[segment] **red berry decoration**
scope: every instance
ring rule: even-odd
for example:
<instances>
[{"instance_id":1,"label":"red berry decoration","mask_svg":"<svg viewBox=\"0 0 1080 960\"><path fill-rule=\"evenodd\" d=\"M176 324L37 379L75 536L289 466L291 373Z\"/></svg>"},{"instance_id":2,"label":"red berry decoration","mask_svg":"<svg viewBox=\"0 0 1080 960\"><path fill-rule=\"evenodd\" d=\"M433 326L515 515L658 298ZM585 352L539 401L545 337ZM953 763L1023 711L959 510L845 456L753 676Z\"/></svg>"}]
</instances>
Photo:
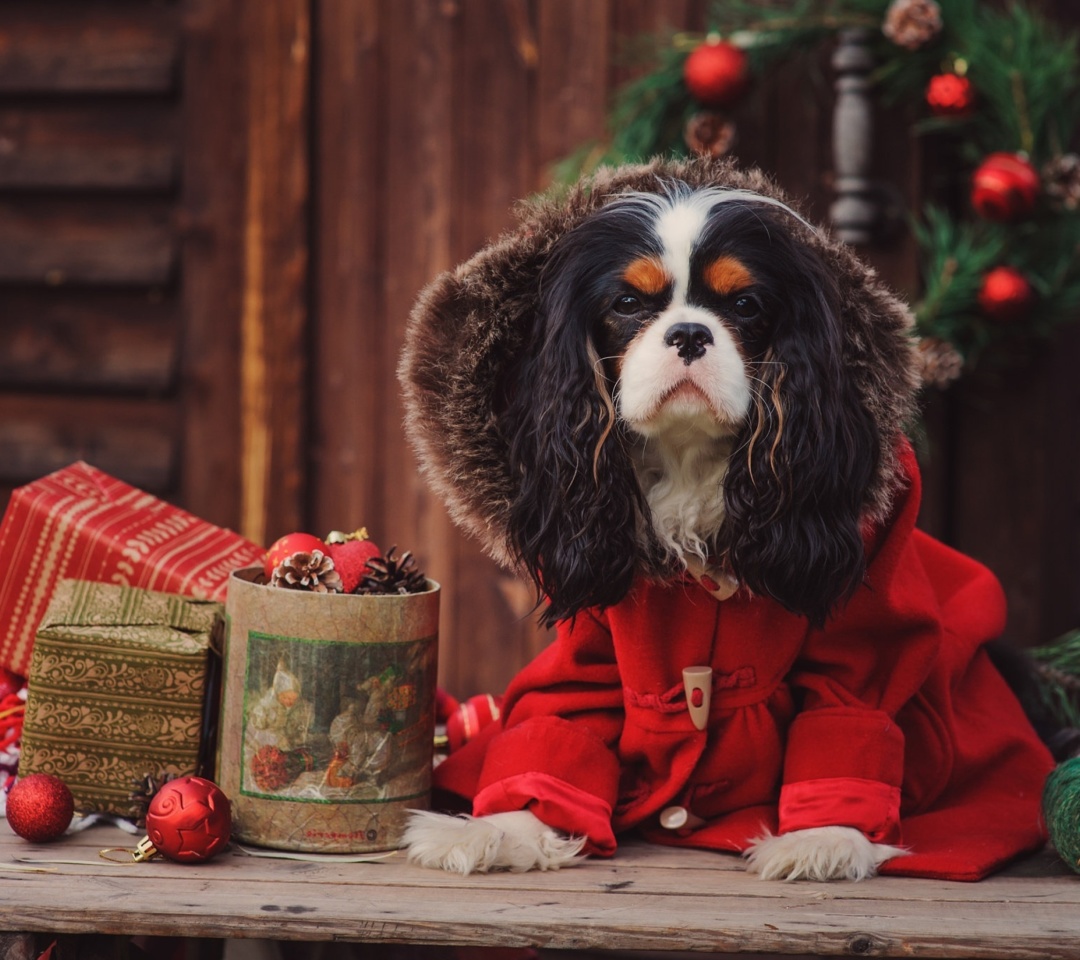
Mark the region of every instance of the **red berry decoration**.
<instances>
[{"instance_id":1,"label":"red berry decoration","mask_svg":"<svg viewBox=\"0 0 1080 960\"><path fill-rule=\"evenodd\" d=\"M368 561L381 555L381 549L371 539L354 539L343 542L328 543L327 550L342 581L342 591L347 594L355 592L363 577L369 572Z\"/></svg>"},{"instance_id":2,"label":"red berry decoration","mask_svg":"<svg viewBox=\"0 0 1080 960\"><path fill-rule=\"evenodd\" d=\"M62 780L49 774L32 774L17 781L7 797L6 816L13 831L22 838L34 842L46 842L54 840L61 836L71 823L74 813L74 801L70 790Z\"/></svg>"},{"instance_id":3,"label":"red berry decoration","mask_svg":"<svg viewBox=\"0 0 1080 960\"><path fill-rule=\"evenodd\" d=\"M1022 318L1030 309L1034 296L1033 288L1025 276L1015 268L1008 266L998 266L985 274L978 296L978 302L983 313L994 320L1008 322Z\"/></svg>"},{"instance_id":4,"label":"red berry decoration","mask_svg":"<svg viewBox=\"0 0 1080 960\"><path fill-rule=\"evenodd\" d=\"M975 98L975 90L971 81L964 76L953 73L944 73L932 77L926 90L926 102L934 115L944 117L956 117L968 115L974 106Z\"/></svg>"},{"instance_id":5,"label":"red berry decoration","mask_svg":"<svg viewBox=\"0 0 1080 960\"><path fill-rule=\"evenodd\" d=\"M1012 221L1029 214L1034 207L1040 188L1040 177L1033 165L1022 155L1005 152L989 154L973 175L971 200L976 211L987 219L997 221Z\"/></svg>"},{"instance_id":6,"label":"red berry decoration","mask_svg":"<svg viewBox=\"0 0 1080 960\"><path fill-rule=\"evenodd\" d=\"M282 561L296 553L304 553L309 554L314 550L319 550L325 555L327 551L327 546L321 538L311 534L300 532L296 532L284 536L275 541L269 549L264 560L264 573L268 582L271 578L273 571Z\"/></svg>"},{"instance_id":7,"label":"red berry decoration","mask_svg":"<svg viewBox=\"0 0 1080 960\"><path fill-rule=\"evenodd\" d=\"M231 810L228 798L216 784L197 776L185 776L168 782L152 798L146 814L147 836L139 846L141 856L136 859L147 859L157 853L171 860L183 863L195 863L205 861L226 847L231 834Z\"/></svg>"},{"instance_id":8,"label":"red berry decoration","mask_svg":"<svg viewBox=\"0 0 1080 960\"><path fill-rule=\"evenodd\" d=\"M746 54L738 47L726 41L706 41L691 52L684 63L683 79L692 97L703 106L716 109L732 106L745 92L750 82L749 65Z\"/></svg>"}]
</instances>

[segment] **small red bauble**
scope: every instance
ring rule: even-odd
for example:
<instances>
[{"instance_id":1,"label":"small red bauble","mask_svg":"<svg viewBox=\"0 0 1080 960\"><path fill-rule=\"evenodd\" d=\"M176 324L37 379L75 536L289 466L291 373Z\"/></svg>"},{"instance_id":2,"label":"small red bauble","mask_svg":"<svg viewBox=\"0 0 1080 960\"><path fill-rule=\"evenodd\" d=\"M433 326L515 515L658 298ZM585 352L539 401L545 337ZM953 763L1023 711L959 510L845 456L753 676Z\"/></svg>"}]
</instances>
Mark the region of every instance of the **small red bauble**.
<instances>
[{"instance_id":1,"label":"small red bauble","mask_svg":"<svg viewBox=\"0 0 1080 960\"><path fill-rule=\"evenodd\" d=\"M971 112L975 99L975 88L969 79L954 73L943 73L931 78L926 91L926 102L933 113L938 116L964 116Z\"/></svg>"},{"instance_id":2,"label":"small red bauble","mask_svg":"<svg viewBox=\"0 0 1080 960\"><path fill-rule=\"evenodd\" d=\"M686 59L683 69L683 79L691 95L698 103L711 108L721 108L730 106L742 96L748 87L750 78L748 59L745 53L736 45L723 41L707 41L693 50Z\"/></svg>"},{"instance_id":3,"label":"small red bauble","mask_svg":"<svg viewBox=\"0 0 1080 960\"><path fill-rule=\"evenodd\" d=\"M985 273L978 296L978 303L983 313L992 319L1007 322L1022 318L1030 309L1034 296L1033 288L1027 279L1021 272L1010 266L999 266Z\"/></svg>"},{"instance_id":4,"label":"small red bauble","mask_svg":"<svg viewBox=\"0 0 1080 960\"><path fill-rule=\"evenodd\" d=\"M146 819L147 838L155 851L168 859L184 863L193 863L205 861L225 848L231 835L231 810L228 798L216 784L198 776L186 776L167 782L154 796L147 810Z\"/></svg>"},{"instance_id":5,"label":"small red bauble","mask_svg":"<svg viewBox=\"0 0 1080 960\"><path fill-rule=\"evenodd\" d=\"M284 560L296 553L310 553L314 550L320 550L325 556L327 552L327 544L320 538L312 534L297 532L283 536L273 543L267 552L264 562L264 570L265 578L269 581L275 568Z\"/></svg>"},{"instance_id":6,"label":"small red bauble","mask_svg":"<svg viewBox=\"0 0 1080 960\"><path fill-rule=\"evenodd\" d=\"M19 779L8 795L6 813L11 828L19 836L34 842L45 842L55 840L63 834L71 823L74 812L74 799L67 785L57 777L46 774L34 774Z\"/></svg>"},{"instance_id":7,"label":"small red bauble","mask_svg":"<svg viewBox=\"0 0 1080 960\"><path fill-rule=\"evenodd\" d=\"M342 591L347 594L354 593L368 569L367 561L381 555L381 549L371 539L354 539L339 543L328 543L327 551L342 581Z\"/></svg>"},{"instance_id":8,"label":"small red bauble","mask_svg":"<svg viewBox=\"0 0 1080 960\"><path fill-rule=\"evenodd\" d=\"M471 697L458 705L448 718L446 724L447 741L451 752L461 747L485 727L499 719L501 715L502 697L487 694L479 694Z\"/></svg>"},{"instance_id":9,"label":"small red bauble","mask_svg":"<svg viewBox=\"0 0 1080 960\"><path fill-rule=\"evenodd\" d=\"M1031 213L1040 189L1040 177L1033 165L1022 155L1005 152L992 153L982 162L973 175L971 200L976 211L986 219L998 221L1014 220Z\"/></svg>"}]
</instances>

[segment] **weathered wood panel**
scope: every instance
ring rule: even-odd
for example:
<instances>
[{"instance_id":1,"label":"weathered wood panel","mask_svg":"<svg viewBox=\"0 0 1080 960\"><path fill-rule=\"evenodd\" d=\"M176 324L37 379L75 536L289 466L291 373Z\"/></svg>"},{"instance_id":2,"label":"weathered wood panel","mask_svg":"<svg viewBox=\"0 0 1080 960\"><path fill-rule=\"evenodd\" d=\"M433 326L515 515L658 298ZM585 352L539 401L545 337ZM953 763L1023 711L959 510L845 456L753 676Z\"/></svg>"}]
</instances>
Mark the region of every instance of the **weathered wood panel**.
<instances>
[{"instance_id":1,"label":"weathered wood panel","mask_svg":"<svg viewBox=\"0 0 1080 960\"><path fill-rule=\"evenodd\" d=\"M84 104L38 102L32 105L11 105L0 111L0 190L28 189L165 191L176 186L179 148L174 107L169 101L155 98L148 100L99 100Z\"/></svg>"},{"instance_id":2,"label":"weathered wood panel","mask_svg":"<svg viewBox=\"0 0 1080 960\"><path fill-rule=\"evenodd\" d=\"M0 385L45 388L61 391L74 388L166 394L174 385L179 361L177 312L175 300L147 292L115 293L55 290L31 291L21 287L15 291L0 289L0 338L5 348L0 354Z\"/></svg>"},{"instance_id":3,"label":"weathered wood panel","mask_svg":"<svg viewBox=\"0 0 1080 960\"><path fill-rule=\"evenodd\" d=\"M178 204L181 223L180 300L183 365L181 369L182 455L179 471L180 498L187 509L211 522L234 529L239 527L241 493L239 368L243 257L242 232L244 195L245 123L243 108L245 92L241 13L245 0L186 0L183 10L183 96L181 105L182 189Z\"/></svg>"},{"instance_id":4,"label":"weathered wood panel","mask_svg":"<svg viewBox=\"0 0 1080 960\"><path fill-rule=\"evenodd\" d=\"M306 499L305 480L307 337L308 203L309 187L306 137L309 113L310 0L284 0L274 4L249 4L243 7L247 96L245 113L247 140L243 247L244 258L240 369L241 409L241 532L256 542L266 543L302 526Z\"/></svg>"},{"instance_id":5,"label":"weathered wood panel","mask_svg":"<svg viewBox=\"0 0 1080 960\"><path fill-rule=\"evenodd\" d=\"M178 9L173 5L112 2L86 3L9 0L0 6L0 93L111 93L116 92L163 93L175 86L179 48L175 22Z\"/></svg>"},{"instance_id":6,"label":"weathered wood panel","mask_svg":"<svg viewBox=\"0 0 1080 960\"><path fill-rule=\"evenodd\" d=\"M378 0L323 0L318 11L316 43L321 54L315 62L314 209L318 254L312 265L313 360L316 371L310 451L311 476L311 528L323 535L333 529L353 529L367 524L373 536L394 535L383 524L382 421L397 389L382 344L388 328L383 315L382 278L387 267L380 241L380 213L386 200L379 185L383 174L380 126L383 93L379 59L385 25Z\"/></svg>"},{"instance_id":7,"label":"weathered wood panel","mask_svg":"<svg viewBox=\"0 0 1080 960\"><path fill-rule=\"evenodd\" d=\"M171 281L177 253L169 204L162 202L128 203L121 205L95 199L69 201L0 199L0 282L58 286L64 284L96 285L161 286Z\"/></svg>"},{"instance_id":8,"label":"weathered wood panel","mask_svg":"<svg viewBox=\"0 0 1080 960\"><path fill-rule=\"evenodd\" d=\"M382 126L376 131L354 132L358 136L376 136L382 141L383 171L379 229L384 258L382 331L372 345L379 353L385 402L378 411L379 453L376 465L384 491L382 515L371 526L375 537L413 550L430 576L445 584L442 599L441 670L452 669L458 658L467 655L454 631L460 605L472 604L478 615L478 631L490 623L487 614L479 612L484 601L456 590L457 539L440 504L430 496L417 474L414 458L404 443L400 425L404 417L393 372L397 365L406 317L421 286L453 263L452 233L456 211L450 203L454 192L455 94L453 88L454 56L462 54L464 40L455 30L460 7L435 0L418 0L405 4L383 1L380 5L380 32L388 44L383 50L383 74L377 93L383 104ZM482 646L472 634L468 641L473 657Z\"/></svg>"},{"instance_id":9,"label":"weathered wood panel","mask_svg":"<svg viewBox=\"0 0 1080 960\"><path fill-rule=\"evenodd\" d=\"M11 487L35 479L80 459L145 490L160 493L170 488L176 463L177 409L172 402L84 397L74 403L65 396L41 396L0 393L0 482Z\"/></svg>"},{"instance_id":10,"label":"weathered wood panel","mask_svg":"<svg viewBox=\"0 0 1080 960\"><path fill-rule=\"evenodd\" d=\"M825 884L763 882L748 876L738 856L691 849L670 850L630 840L609 860L591 859L561 871L458 875L411 866L400 854L369 863L307 862L252 857L232 848L207 863L177 867L163 859L126 867L107 863L97 855L102 846L132 848L132 837L114 828L98 828L66 838L62 853L53 845L28 845L8 831L0 839L5 866L19 855L57 863L17 864L4 871L5 895L0 902L0 927L12 931L93 932L362 943L378 957L377 943L599 951L690 951L703 954L930 957L964 960L1078 960L1080 956L1080 886L1069 869L1049 855L1035 856L977 884L894 877Z\"/></svg>"}]
</instances>

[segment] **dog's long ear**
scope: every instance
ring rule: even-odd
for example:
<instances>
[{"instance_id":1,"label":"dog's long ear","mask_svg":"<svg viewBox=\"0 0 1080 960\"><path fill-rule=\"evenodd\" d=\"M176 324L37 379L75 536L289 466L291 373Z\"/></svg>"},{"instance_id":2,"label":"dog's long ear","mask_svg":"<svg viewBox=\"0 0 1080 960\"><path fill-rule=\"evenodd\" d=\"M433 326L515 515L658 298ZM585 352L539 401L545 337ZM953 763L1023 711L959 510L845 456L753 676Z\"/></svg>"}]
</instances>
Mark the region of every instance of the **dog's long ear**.
<instances>
[{"instance_id":1,"label":"dog's long ear","mask_svg":"<svg viewBox=\"0 0 1080 960\"><path fill-rule=\"evenodd\" d=\"M510 511L509 534L515 558L528 572L547 601L542 620L549 625L591 606L610 606L621 600L629 589L642 553L644 502L619 428L603 361L596 348L593 328L602 307L601 265L588 255L585 236L569 237L546 269L531 355L511 388L511 401L501 420L507 436L511 471L518 481Z\"/></svg>"},{"instance_id":2,"label":"dog's long ear","mask_svg":"<svg viewBox=\"0 0 1080 960\"><path fill-rule=\"evenodd\" d=\"M726 518L724 538L728 558L738 578L757 593L766 594L818 625L863 582L865 559L860 523L868 488L879 468L881 441L876 423L863 402L844 359L844 331L835 282L812 250L775 232L776 260L787 265L783 302L778 304L769 349L757 364L755 405L730 466L725 485Z\"/></svg>"}]
</instances>

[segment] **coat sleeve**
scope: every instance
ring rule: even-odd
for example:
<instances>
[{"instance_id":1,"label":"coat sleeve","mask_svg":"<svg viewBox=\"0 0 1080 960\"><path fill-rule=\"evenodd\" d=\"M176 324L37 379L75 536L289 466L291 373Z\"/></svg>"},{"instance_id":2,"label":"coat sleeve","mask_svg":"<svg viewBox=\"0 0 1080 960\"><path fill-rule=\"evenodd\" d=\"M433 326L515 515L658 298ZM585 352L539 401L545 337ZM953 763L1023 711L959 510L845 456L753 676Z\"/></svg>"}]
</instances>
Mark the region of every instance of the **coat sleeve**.
<instances>
[{"instance_id":1,"label":"coat sleeve","mask_svg":"<svg viewBox=\"0 0 1080 960\"><path fill-rule=\"evenodd\" d=\"M528 808L550 826L587 839L586 852L611 856L616 846L611 823L619 785L619 765L615 749L623 724L623 694L611 638L604 616L587 612L559 625L556 640L513 680L505 695L503 728L488 744L473 804L475 816Z\"/></svg>"},{"instance_id":2,"label":"coat sleeve","mask_svg":"<svg viewBox=\"0 0 1080 960\"><path fill-rule=\"evenodd\" d=\"M999 634L1004 625L1004 596L997 579L980 564L952 551L919 549L926 536L914 529L919 503L919 476L912 451L906 447L903 458L909 482L896 503L891 519L868 537L871 552L866 581L837 617L809 636L790 679L801 707L790 729L779 806L779 832L839 824L856 827L874 842L900 843L900 802L905 760L904 736L896 714L926 687L928 676L966 640L973 648Z\"/></svg>"}]
</instances>

